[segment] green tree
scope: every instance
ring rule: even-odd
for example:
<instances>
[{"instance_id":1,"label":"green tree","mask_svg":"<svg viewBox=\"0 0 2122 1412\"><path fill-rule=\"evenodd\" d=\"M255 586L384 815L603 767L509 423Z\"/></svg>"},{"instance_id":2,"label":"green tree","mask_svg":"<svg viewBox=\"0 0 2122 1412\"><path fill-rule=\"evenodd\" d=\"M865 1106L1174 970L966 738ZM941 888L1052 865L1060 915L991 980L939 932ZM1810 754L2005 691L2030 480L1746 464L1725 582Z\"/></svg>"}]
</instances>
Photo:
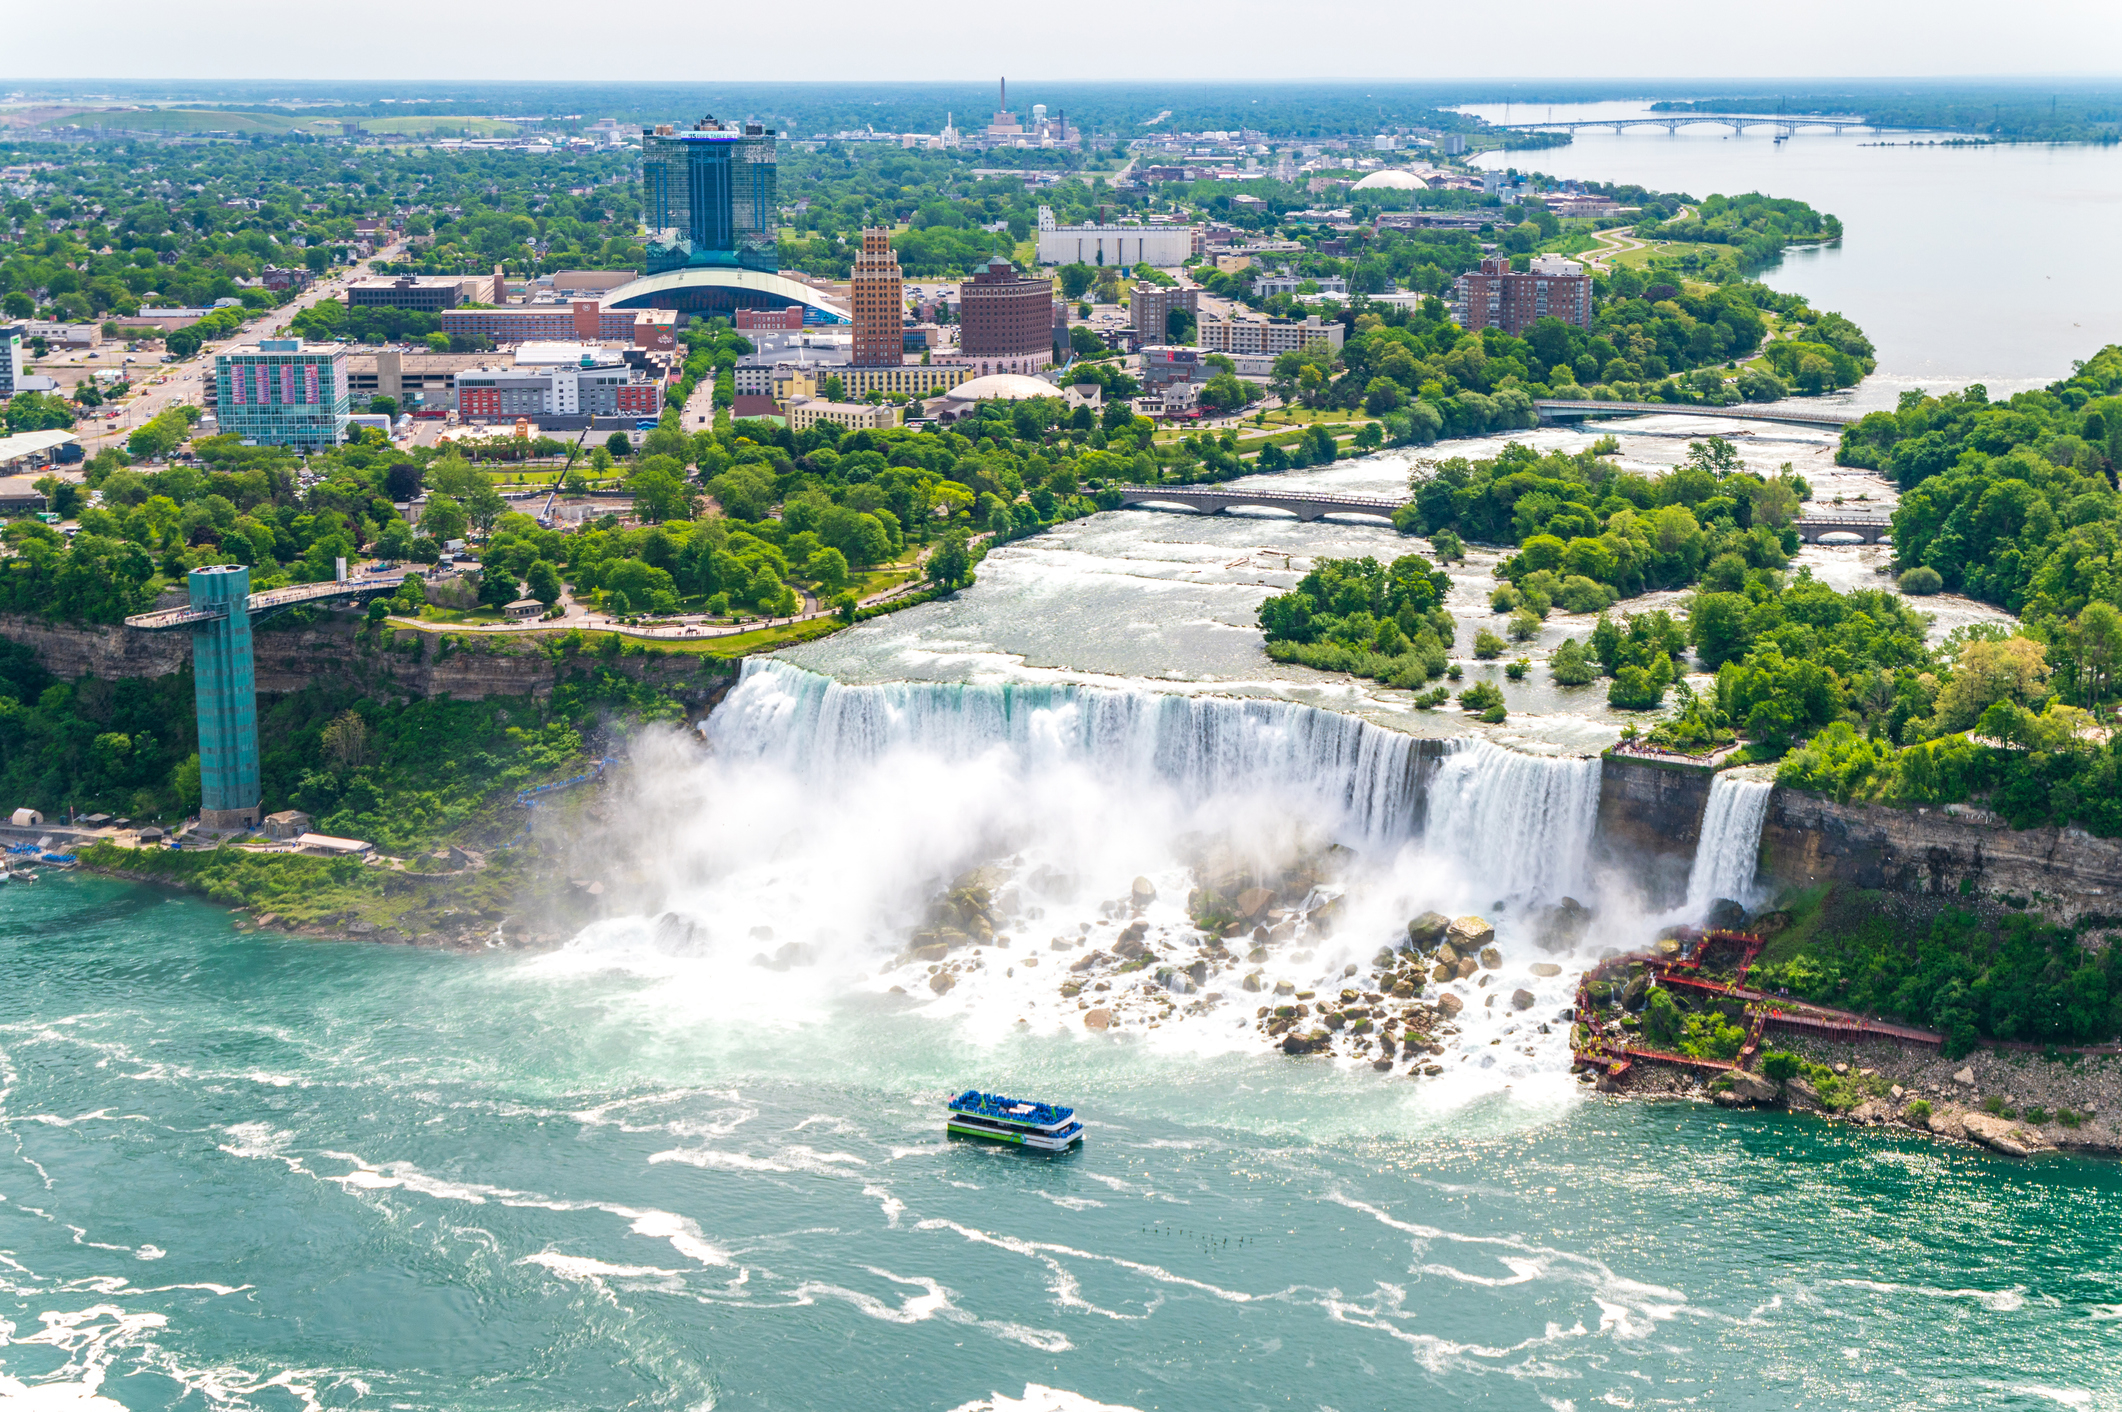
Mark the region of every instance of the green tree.
<instances>
[{"instance_id":1,"label":"green tree","mask_svg":"<svg viewBox=\"0 0 2122 1412\"><path fill-rule=\"evenodd\" d=\"M520 594L520 585L517 579L498 564L489 562L482 566L477 600L482 606L499 609L516 600Z\"/></svg>"},{"instance_id":2,"label":"green tree","mask_svg":"<svg viewBox=\"0 0 2122 1412\"><path fill-rule=\"evenodd\" d=\"M810 575L823 593L836 593L847 586L849 579L849 567L845 557L839 549L824 546L811 556L807 565Z\"/></svg>"},{"instance_id":3,"label":"green tree","mask_svg":"<svg viewBox=\"0 0 2122 1412\"><path fill-rule=\"evenodd\" d=\"M526 576L526 589L528 594L550 608L558 602L563 593L563 583L557 568L550 562L541 558L531 563Z\"/></svg>"},{"instance_id":4,"label":"green tree","mask_svg":"<svg viewBox=\"0 0 2122 1412\"><path fill-rule=\"evenodd\" d=\"M1696 595L1689 616L1689 638L1704 666L1712 671L1745 655L1752 642L1748 621L1752 611L1751 601L1741 593L1705 593Z\"/></svg>"},{"instance_id":5,"label":"green tree","mask_svg":"<svg viewBox=\"0 0 2122 1412\"><path fill-rule=\"evenodd\" d=\"M946 534L930 556L927 567L927 577L931 583L944 590L955 589L971 580L971 556L966 531L955 529Z\"/></svg>"},{"instance_id":6,"label":"green tree","mask_svg":"<svg viewBox=\"0 0 2122 1412\"><path fill-rule=\"evenodd\" d=\"M462 507L447 494L430 494L422 507L419 527L423 534L443 543L463 538L470 521Z\"/></svg>"}]
</instances>

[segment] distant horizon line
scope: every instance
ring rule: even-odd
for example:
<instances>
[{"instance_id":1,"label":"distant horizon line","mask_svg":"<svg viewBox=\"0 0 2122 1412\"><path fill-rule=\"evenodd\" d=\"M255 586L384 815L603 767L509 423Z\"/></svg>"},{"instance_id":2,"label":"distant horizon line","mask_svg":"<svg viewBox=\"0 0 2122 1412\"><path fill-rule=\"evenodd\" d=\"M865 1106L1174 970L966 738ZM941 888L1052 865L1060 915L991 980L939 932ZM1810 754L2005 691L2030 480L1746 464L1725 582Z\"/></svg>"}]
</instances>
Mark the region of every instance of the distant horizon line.
<instances>
[{"instance_id":1,"label":"distant horizon line","mask_svg":"<svg viewBox=\"0 0 2122 1412\"><path fill-rule=\"evenodd\" d=\"M2122 72L2095 74L1964 74L1829 76L1820 75L1663 77L1643 74L1595 80L1564 76L1345 77L1333 76L1190 78L1164 77L1030 77L1018 81L1029 84L1295 87L1304 85L1426 87L1497 85L1555 85L1614 92L1636 85L1773 85L1988 84L2007 86L2122 84ZM874 88L988 88L992 81L968 79L802 79L482 78L427 76L411 77L259 78L225 75L199 77L99 75L28 77L0 75L0 88L29 88L83 84L227 84L294 86L444 84L460 87L578 86L583 87L692 87L715 86L795 88L867 87Z\"/></svg>"}]
</instances>

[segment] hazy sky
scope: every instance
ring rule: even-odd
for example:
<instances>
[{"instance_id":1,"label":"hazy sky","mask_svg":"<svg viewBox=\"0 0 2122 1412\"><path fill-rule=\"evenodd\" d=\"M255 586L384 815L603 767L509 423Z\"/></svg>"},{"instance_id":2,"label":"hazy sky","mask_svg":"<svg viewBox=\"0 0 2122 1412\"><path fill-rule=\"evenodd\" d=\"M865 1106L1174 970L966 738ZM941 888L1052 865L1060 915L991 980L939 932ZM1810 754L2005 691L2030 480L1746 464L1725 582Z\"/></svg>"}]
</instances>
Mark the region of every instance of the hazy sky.
<instances>
[{"instance_id":1,"label":"hazy sky","mask_svg":"<svg viewBox=\"0 0 2122 1412\"><path fill-rule=\"evenodd\" d=\"M1143 0L1119 6L1017 5L910 7L863 0L817 0L799 7L768 4L583 5L578 0L467 4L457 0L383 0L350 6L266 5L254 0L99 0L91 6L21 3L1 26L0 71L16 77L700 80L965 80L1001 72L1048 80L1325 78L2089 75L2122 73L2122 0L1787 0L1773 6L1654 0L1607 6L1576 0L1530 0L1502 11L1479 5L1397 4L1389 0L1233 1L1219 6Z\"/></svg>"}]
</instances>

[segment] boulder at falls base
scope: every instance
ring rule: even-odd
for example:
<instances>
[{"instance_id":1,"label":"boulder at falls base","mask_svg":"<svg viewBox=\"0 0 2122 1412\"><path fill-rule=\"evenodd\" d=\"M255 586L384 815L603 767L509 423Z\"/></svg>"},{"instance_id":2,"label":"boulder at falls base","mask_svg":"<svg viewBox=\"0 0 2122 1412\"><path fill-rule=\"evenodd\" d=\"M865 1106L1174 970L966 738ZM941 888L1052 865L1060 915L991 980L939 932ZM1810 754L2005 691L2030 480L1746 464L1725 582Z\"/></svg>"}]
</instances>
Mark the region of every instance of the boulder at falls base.
<instances>
[{"instance_id":1,"label":"boulder at falls base","mask_svg":"<svg viewBox=\"0 0 2122 1412\"><path fill-rule=\"evenodd\" d=\"M1084 1016L1084 1023L1086 1028L1094 1030L1104 1030L1110 1027L1112 1016L1108 1009L1098 1008L1087 1011Z\"/></svg>"},{"instance_id":2,"label":"boulder at falls base","mask_svg":"<svg viewBox=\"0 0 2122 1412\"><path fill-rule=\"evenodd\" d=\"M1409 943L1418 948L1431 946L1444 936L1450 925L1450 920L1440 913L1428 911L1408 922L1406 930Z\"/></svg>"},{"instance_id":3,"label":"boulder at falls base","mask_svg":"<svg viewBox=\"0 0 2122 1412\"><path fill-rule=\"evenodd\" d=\"M1447 939L1460 954L1472 954L1494 942L1496 929L1484 919L1473 914L1454 919L1449 926Z\"/></svg>"},{"instance_id":4,"label":"boulder at falls base","mask_svg":"<svg viewBox=\"0 0 2122 1412\"><path fill-rule=\"evenodd\" d=\"M1463 1001L1456 995L1447 992L1439 996L1436 1005L1437 1011L1447 1019L1455 1017L1463 1010Z\"/></svg>"},{"instance_id":5,"label":"boulder at falls base","mask_svg":"<svg viewBox=\"0 0 2122 1412\"><path fill-rule=\"evenodd\" d=\"M1138 876L1133 881L1131 889L1131 899L1135 907L1145 907L1156 900L1158 895L1156 887L1146 877Z\"/></svg>"}]
</instances>

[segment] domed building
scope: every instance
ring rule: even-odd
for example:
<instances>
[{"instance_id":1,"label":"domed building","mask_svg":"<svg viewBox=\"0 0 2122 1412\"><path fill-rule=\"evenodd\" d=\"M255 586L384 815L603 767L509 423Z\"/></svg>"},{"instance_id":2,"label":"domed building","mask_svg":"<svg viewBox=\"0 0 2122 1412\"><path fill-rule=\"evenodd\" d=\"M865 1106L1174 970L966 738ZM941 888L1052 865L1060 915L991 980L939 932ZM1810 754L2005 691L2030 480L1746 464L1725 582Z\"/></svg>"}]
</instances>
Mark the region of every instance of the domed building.
<instances>
[{"instance_id":1,"label":"domed building","mask_svg":"<svg viewBox=\"0 0 2122 1412\"><path fill-rule=\"evenodd\" d=\"M1405 170L1387 169L1372 173L1355 182L1351 188L1352 192L1391 190L1428 190L1427 181Z\"/></svg>"},{"instance_id":2,"label":"domed building","mask_svg":"<svg viewBox=\"0 0 2122 1412\"><path fill-rule=\"evenodd\" d=\"M926 403L927 413L941 423L949 423L971 414L980 402L992 400L1015 401L1063 396L1061 389L1043 379L1025 374L999 373L969 379Z\"/></svg>"}]
</instances>

